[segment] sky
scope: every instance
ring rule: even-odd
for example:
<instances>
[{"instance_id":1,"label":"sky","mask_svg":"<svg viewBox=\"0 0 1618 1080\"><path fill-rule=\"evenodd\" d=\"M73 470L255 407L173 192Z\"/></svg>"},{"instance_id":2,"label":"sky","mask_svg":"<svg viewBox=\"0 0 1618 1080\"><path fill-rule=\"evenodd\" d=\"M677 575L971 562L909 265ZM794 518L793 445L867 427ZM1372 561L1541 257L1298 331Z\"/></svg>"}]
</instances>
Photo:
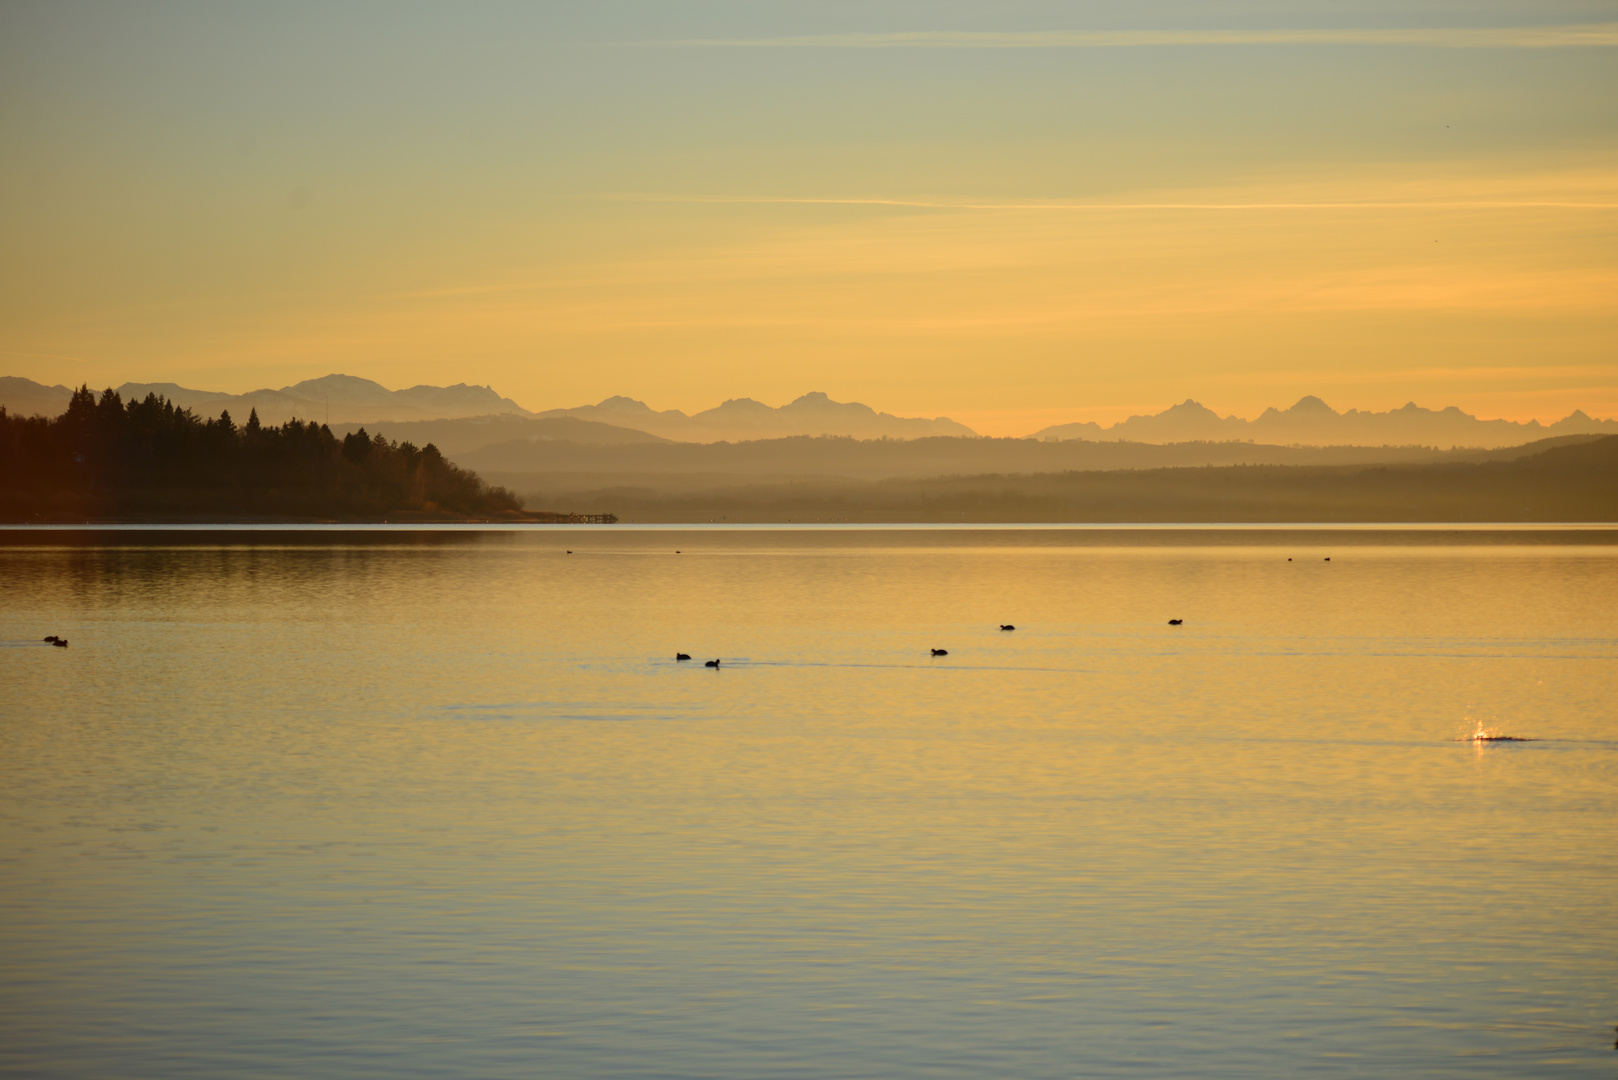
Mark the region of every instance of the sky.
<instances>
[{"instance_id":1,"label":"sky","mask_svg":"<svg viewBox=\"0 0 1618 1080\"><path fill-rule=\"evenodd\" d=\"M1484 417L1618 416L1618 0L1207 2L596 0L578 3L0 2L0 372L65 385L163 381L236 393L341 371L389 385L487 383L531 410L578 405L619 393L690 413L739 396L779 405L813 389L903 415L948 415L986 434L1018 435L1068 420L1114 421L1189 398L1244 417L1315 393L1339 409L1456 405Z\"/></svg>"}]
</instances>

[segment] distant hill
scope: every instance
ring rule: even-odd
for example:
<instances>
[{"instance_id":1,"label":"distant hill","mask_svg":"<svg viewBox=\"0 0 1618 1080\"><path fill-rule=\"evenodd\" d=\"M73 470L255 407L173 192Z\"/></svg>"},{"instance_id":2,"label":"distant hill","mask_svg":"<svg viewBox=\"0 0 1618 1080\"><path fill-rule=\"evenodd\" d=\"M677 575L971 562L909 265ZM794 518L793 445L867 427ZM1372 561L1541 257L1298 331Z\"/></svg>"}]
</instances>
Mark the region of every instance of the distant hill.
<instances>
[{"instance_id":1,"label":"distant hill","mask_svg":"<svg viewBox=\"0 0 1618 1080\"><path fill-rule=\"evenodd\" d=\"M687 442L745 441L800 435L831 435L867 439L909 439L939 436L975 437L973 430L946 418L909 418L878 412L863 404L835 402L825 393L813 392L777 409L750 399L734 399L690 416L678 410L656 411L634 398L615 396L593 405L533 413L489 388L462 384L446 387L420 385L395 391L365 378L334 374L276 389L267 388L239 394L192 389L172 383L127 383L115 388L124 399L141 399L150 392L209 418L226 409L238 420L257 410L262 424L281 423L293 418L318 421L335 426L503 416L550 420L575 420L645 433L659 440ZM18 415L60 415L72 393L67 387L46 387L25 378L0 378L0 405ZM576 441L629 441L599 436L580 435ZM535 429L536 438L564 438Z\"/></svg>"},{"instance_id":2,"label":"distant hill","mask_svg":"<svg viewBox=\"0 0 1618 1080\"><path fill-rule=\"evenodd\" d=\"M446 387L421 385L393 392L373 381L346 375L332 374L281 388L280 393L305 401L352 407L357 406L398 411L402 407L427 417L444 418L507 414L526 416L533 415L510 399L502 397L490 387L461 384Z\"/></svg>"},{"instance_id":3,"label":"distant hill","mask_svg":"<svg viewBox=\"0 0 1618 1080\"><path fill-rule=\"evenodd\" d=\"M1138 443L935 437L911 440L865 441L850 438L799 436L742 443L620 443L514 439L454 453L456 461L509 485L532 486L540 475L560 473L633 475L656 487L662 478L682 475L839 477L867 479L916 478L993 473L1018 474L1217 465L1361 465L1476 460L1492 455L1514 456L1532 450L1528 447L1475 451L1449 451L1423 447L1329 447L1279 446L1239 442L1194 442L1163 445ZM405 438L406 425L384 425L376 429L394 438ZM1567 436L1576 442L1596 436Z\"/></svg>"},{"instance_id":4,"label":"distant hill","mask_svg":"<svg viewBox=\"0 0 1618 1080\"><path fill-rule=\"evenodd\" d=\"M501 397L490 388L459 384L449 387L417 386L395 392L373 381L346 375L334 374L276 389L262 389L238 395L188 389L174 384L125 384L116 389L124 399L142 399L149 391L206 415L217 416L220 410L229 410L238 420L257 408L262 423L283 423L292 417L334 423L372 423L385 420L419 420L507 413L519 415L530 415L512 400Z\"/></svg>"},{"instance_id":5,"label":"distant hill","mask_svg":"<svg viewBox=\"0 0 1618 1080\"><path fill-rule=\"evenodd\" d=\"M1050 441L1077 439L1096 441L1113 440L1163 444L1198 440L1221 441L1245 440L1284 445L1421 445L1441 447L1499 447L1525 444L1549 436L1583 434L1618 434L1618 420L1595 420L1579 410L1547 426L1536 421L1480 420L1453 406L1435 411L1410 403L1397 410L1381 413L1352 410L1339 414L1318 397L1306 396L1285 411L1271 407L1252 422L1235 416L1222 417L1191 399L1158 414L1134 416L1105 428L1095 423L1064 424L1043 429L1029 438Z\"/></svg>"},{"instance_id":6,"label":"distant hill","mask_svg":"<svg viewBox=\"0 0 1618 1080\"><path fill-rule=\"evenodd\" d=\"M946 418L905 418L878 412L863 404L835 402L822 392L811 392L777 409L748 398L728 400L718 406L689 416L678 410L656 411L640 401L625 397L611 397L595 405L541 412L540 417L568 416L647 431L673 441L702 443L747 441L801 435L844 436L859 439L913 439L934 436L976 436L973 430Z\"/></svg>"},{"instance_id":7,"label":"distant hill","mask_svg":"<svg viewBox=\"0 0 1618 1080\"><path fill-rule=\"evenodd\" d=\"M507 413L454 419L387 422L372 425L373 430L397 441L408 441L421 445L434 442L446 455L457 456L494 444L525 447L537 442L564 442L589 446L610 445L669 445L671 441L642 431L567 416L553 417L532 417ZM342 435L358 429L359 424L332 424L333 433Z\"/></svg>"},{"instance_id":8,"label":"distant hill","mask_svg":"<svg viewBox=\"0 0 1618 1080\"><path fill-rule=\"evenodd\" d=\"M221 411L228 411L240 422L256 409L262 424L281 424L293 418L336 423L372 424L386 420L418 420L498 414L531 415L514 402L500 396L490 388L460 384L448 387L418 386L394 392L370 380L344 375L331 375L275 390L267 388L239 394L193 389L170 383L125 383L115 389L124 400L142 400L151 393L207 418L216 418ZM66 410L72 391L65 387L47 387L27 379L0 377L0 406L17 415L57 416Z\"/></svg>"},{"instance_id":9,"label":"distant hill","mask_svg":"<svg viewBox=\"0 0 1618 1080\"><path fill-rule=\"evenodd\" d=\"M0 375L0 405L14 416L58 416L66 410L72 397L72 390L64 386L47 386L25 378Z\"/></svg>"},{"instance_id":10,"label":"distant hill","mask_svg":"<svg viewBox=\"0 0 1618 1080\"><path fill-rule=\"evenodd\" d=\"M1618 436L1557 440L1527 453L1504 451L1452 455L1426 463L1312 466L1248 465L863 479L795 476L675 475L659 477L555 473L523 489L528 498L554 505L607 505L625 522L1071 522L1075 523L1178 522L1618 522Z\"/></svg>"}]
</instances>

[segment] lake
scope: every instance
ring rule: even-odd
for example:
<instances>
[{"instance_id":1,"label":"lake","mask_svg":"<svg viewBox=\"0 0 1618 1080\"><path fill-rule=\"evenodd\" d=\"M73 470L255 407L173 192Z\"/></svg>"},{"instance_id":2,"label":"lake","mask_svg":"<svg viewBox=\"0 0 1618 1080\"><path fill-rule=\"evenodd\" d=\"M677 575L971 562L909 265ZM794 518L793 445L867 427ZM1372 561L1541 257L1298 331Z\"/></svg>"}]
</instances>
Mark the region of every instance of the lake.
<instances>
[{"instance_id":1,"label":"lake","mask_svg":"<svg viewBox=\"0 0 1618 1080\"><path fill-rule=\"evenodd\" d=\"M1618 986L1618 532L1610 528L667 528L615 527L0 530L0 1074L75 1077L1613 1077ZM1465 742L1480 729L1534 741Z\"/></svg>"}]
</instances>

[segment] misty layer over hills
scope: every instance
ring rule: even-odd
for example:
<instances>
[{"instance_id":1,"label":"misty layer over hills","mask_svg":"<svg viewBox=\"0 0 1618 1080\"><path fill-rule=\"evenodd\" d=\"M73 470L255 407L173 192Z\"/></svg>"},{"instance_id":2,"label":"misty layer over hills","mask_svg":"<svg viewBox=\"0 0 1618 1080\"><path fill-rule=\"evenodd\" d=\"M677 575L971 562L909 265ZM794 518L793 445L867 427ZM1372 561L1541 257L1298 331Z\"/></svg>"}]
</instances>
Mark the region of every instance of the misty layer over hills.
<instances>
[{"instance_id":1,"label":"misty layer over hills","mask_svg":"<svg viewBox=\"0 0 1618 1080\"><path fill-rule=\"evenodd\" d=\"M947 418L900 417L857 403L836 402L822 392L809 393L777 409L744 397L689 416L678 410L657 411L640 401L616 395L594 405L532 412L486 386L419 386L395 391L363 378L334 374L281 388L236 395L192 389L169 383L126 383L116 389L126 401L154 393L210 418L227 409L239 420L256 409L263 424L282 423L294 418L340 425L387 424L393 437L437 442L446 452L460 453L515 439L560 440L597 444L667 441L685 443L747 442L801 436L838 436L861 440L892 439L977 438L971 429ZM1219 415L1191 399L1154 415L1135 416L1107 427L1089 422L1057 425L1031 434L1031 440L1167 444L1189 442L1252 442L1278 445L1387 447L1501 447L1526 444L1549 436L1618 433L1618 419L1597 420L1578 410L1553 424L1478 419L1453 406L1436 411L1412 404L1382 413L1354 410L1338 413L1317 397L1306 396L1286 410L1270 408L1254 420ZM0 377L0 405L15 415L58 416L66 407L72 391L15 377ZM441 429L431 425L440 421L461 421Z\"/></svg>"},{"instance_id":2,"label":"misty layer over hills","mask_svg":"<svg viewBox=\"0 0 1618 1080\"><path fill-rule=\"evenodd\" d=\"M551 474L544 487L521 491L531 505L588 512L605 506L625 522L941 523L1306 522L1618 522L1618 436L1570 436L1518 448L1450 453L1423 463L1332 465L1241 465L856 479L821 477L703 475L618 478L597 474Z\"/></svg>"},{"instance_id":3,"label":"misty layer over hills","mask_svg":"<svg viewBox=\"0 0 1618 1080\"><path fill-rule=\"evenodd\" d=\"M582 442L521 438L468 451L446 449L461 465L527 489L543 478L566 474L581 483L599 483L589 477L614 476L628 482L658 487L670 484L686 487L685 477L894 479L994 473L1021 474L1082 470L1101 471L1220 465L1358 465L1477 460L1499 455L1515 456L1527 448L1439 450L1423 447L1336 447L1276 446L1238 442L1154 444L1086 441L1040 442L1023 439L971 439L939 438L875 441L822 437L796 437L741 443L686 444ZM383 428L391 437L421 441L405 424ZM1600 436L1563 436L1561 440L1582 441ZM1529 445L1542 449L1556 439Z\"/></svg>"}]
</instances>

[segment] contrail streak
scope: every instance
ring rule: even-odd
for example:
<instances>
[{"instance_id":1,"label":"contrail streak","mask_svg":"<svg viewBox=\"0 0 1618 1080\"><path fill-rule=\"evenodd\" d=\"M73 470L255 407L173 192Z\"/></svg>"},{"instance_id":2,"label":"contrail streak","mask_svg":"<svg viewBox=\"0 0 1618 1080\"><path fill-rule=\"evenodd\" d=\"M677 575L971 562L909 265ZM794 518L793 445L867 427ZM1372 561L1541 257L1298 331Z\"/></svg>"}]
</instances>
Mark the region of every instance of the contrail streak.
<instances>
[{"instance_id":1,"label":"contrail streak","mask_svg":"<svg viewBox=\"0 0 1618 1080\"><path fill-rule=\"evenodd\" d=\"M34 358L42 358L64 360L79 363L86 363L87 361L81 358L55 354L43 354L27 352L8 351L0 350L0 355Z\"/></svg>"}]
</instances>

